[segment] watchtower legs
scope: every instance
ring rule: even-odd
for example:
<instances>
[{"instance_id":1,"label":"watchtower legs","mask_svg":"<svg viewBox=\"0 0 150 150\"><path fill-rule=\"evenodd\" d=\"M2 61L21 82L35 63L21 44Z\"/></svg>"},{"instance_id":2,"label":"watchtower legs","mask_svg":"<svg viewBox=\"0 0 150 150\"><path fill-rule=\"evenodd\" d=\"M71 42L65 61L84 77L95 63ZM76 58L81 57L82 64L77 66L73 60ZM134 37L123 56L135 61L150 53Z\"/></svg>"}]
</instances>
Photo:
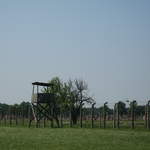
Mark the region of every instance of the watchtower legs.
<instances>
[{"instance_id":1,"label":"watchtower legs","mask_svg":"<svg viewBox=\"0 0 150 150\"><path fill-rule=\"evenodd\" d=\"M51 127L53 127L53 118L55 119L58 126L59 128L59 121L57 117L56 117L57 115L52 116L54 115L50 112L51 110L50 106L49 104L45 104L44 107L41 103L37 103L36 105L32 103L31 105L32 113L32 117L30 117L29 123L29 127L31 127L31 124L34 119L37 128L40 127L40 122L42 119L46 120L50 120L51 122ZM45 126L45 120L44 122L44 128Z\"/></svg>"}]
</instances>

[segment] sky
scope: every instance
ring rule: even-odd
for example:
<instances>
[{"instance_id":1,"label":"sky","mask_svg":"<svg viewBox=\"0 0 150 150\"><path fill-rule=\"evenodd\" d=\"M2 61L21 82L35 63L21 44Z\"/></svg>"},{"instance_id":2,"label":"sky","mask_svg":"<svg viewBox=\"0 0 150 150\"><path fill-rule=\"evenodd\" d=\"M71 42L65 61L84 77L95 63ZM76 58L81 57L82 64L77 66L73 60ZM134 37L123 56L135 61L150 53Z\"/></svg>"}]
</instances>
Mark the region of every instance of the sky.
<instances>
[{"instance_id":1,"label":"sky","mask_svg":"<svg viewBox=\"0 0 150 150\"><path fill-rule=\"evenodd\" d=\"M46 82L53 77L58 76L64 81L70 79L83 79L88 83L89 89L89 94L95 98L98 107L106 101L111 105L120 100L125 102L128 99L132 100L136 99L139 103L144 104L150 97L150 0L73 0L6 0L0 0L0 103L7 103L11 104L18 103L22 101L30 101L31 98L32 88L31 82L38 81Z\"/></svg>"}]
</instances>

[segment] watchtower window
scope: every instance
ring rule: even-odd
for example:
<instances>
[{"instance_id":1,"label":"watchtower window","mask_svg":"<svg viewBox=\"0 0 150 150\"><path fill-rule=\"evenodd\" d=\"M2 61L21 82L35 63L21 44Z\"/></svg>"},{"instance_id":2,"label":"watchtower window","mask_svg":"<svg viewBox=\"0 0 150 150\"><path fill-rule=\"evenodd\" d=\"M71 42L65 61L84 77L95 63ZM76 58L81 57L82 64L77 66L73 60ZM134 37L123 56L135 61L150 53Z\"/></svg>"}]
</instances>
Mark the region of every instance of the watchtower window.
<instances>
[{"instance_id":1,"label":"watchtower window","mask_svg":"<svg viewBox=\"0 0 150 150\"><path fill-rule=\"evenodd\" d=\"M48 87L53 87L53 84L40 82L34 82L33 84L32 82L33 88L33 89L31 101L33 103L50 103L54 97L54 94L48 93L40 93L39 90L39 86L42 87L46 87L48 92ZM35 88L36 86L36 90L35 92Z\"/></svg>"}]
</instances>

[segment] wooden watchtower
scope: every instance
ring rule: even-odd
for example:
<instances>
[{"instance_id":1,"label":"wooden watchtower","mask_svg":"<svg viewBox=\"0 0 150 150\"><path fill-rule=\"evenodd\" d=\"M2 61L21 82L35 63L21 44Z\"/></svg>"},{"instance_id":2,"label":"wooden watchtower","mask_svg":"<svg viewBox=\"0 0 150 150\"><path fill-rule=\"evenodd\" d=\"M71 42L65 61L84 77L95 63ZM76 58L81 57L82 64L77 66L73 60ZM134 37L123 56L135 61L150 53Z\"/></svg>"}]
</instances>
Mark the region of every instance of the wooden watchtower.
<instances>
[{"instance_id":1,"label":"wooden watchtower","mask_svg":"<svg viewBox=\"0 0 150 150\"><path fill-rule=\"evenodd\" d=\"M40 120L45 119L50 120L52 123L53 119L51 115L51 103L54 99L54 94L49 93L48 90L49 87L53 87L53 85L49 83L35 82L31 84L33 85L32 95L31 102L32 117L30 117L29 126L30 127L33 120L35 121L36 125L36 127L39 127L40 125ZM39 93L39 88L41 87L45 88L45 92L41 93L40 91Z\"/></svg>"}]
</instances>

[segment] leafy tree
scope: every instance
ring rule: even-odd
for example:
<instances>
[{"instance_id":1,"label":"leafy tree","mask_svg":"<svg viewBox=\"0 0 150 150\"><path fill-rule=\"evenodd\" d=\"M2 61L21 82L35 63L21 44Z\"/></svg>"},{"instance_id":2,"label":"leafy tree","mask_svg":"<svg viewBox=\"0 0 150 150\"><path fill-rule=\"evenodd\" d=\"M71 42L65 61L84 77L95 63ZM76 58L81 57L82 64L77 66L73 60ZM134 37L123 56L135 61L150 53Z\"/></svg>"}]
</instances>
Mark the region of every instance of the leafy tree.
<instances>
[{"instance_id":1,"label":"leafy tree","mask_svg":"<svg viewBox=\"0 0 150 150\"><path fill-rule=\"evenodd\" d=\"M77 122L78 116L79 118L81 106L85 103L92 103L93 101L93 99L92 98L88 96L88 87L86 82L82 80L77 80L77 79L73 81L71 80L68 81L63 83L59 78L60 77L54 77L53 79L48 82L54 85L52 86L54 87L50 87L49 86L48 91L45 87L44 92L47 92L51 93L55 95L54 97L55 97L51 102L51 106L53 109L53 118L55 118L58 125L59 123L58 116L61 112L66 111L71 111L71 117L73 124L76 124Z\"/></svg>"}]
</instances>

